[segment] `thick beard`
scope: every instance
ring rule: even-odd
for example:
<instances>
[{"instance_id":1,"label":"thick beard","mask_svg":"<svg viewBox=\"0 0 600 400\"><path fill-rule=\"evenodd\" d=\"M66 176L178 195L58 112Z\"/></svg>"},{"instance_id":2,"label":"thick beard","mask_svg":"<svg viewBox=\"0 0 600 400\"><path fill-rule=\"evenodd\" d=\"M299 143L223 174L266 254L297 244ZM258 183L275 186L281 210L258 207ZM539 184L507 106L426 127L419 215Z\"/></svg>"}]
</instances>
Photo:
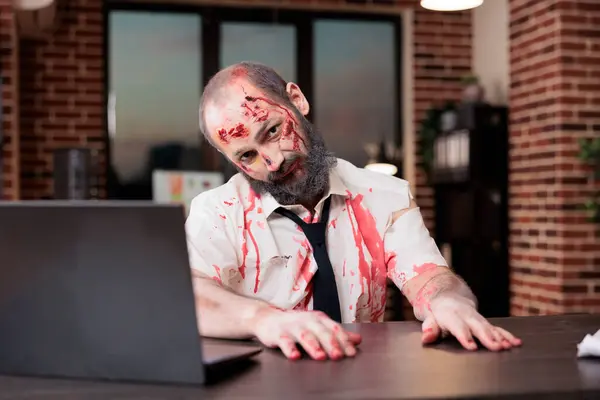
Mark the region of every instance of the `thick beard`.
<instances>
[{"instance_id":1,"label":"thick beard","mask_svg":"<svg viewBox=\"0 0 600 400\"><path fill-rule=\"evenodd\" d=\"M327 150L322 136L307 119L294 109L297 118L300 122L307 139L307 156L301 161L305 172L303 176L294 179L290 182L266 181L257 180L252 178L242 170L238 169L246 178L255 192L260 194L269 192L279 204L284 205L310 204L318 201L329 188L329 172L336 165L337 160L333 153ZM298 157L284 161L281 170L286 171Z\"/></svg>"}]
</instances>

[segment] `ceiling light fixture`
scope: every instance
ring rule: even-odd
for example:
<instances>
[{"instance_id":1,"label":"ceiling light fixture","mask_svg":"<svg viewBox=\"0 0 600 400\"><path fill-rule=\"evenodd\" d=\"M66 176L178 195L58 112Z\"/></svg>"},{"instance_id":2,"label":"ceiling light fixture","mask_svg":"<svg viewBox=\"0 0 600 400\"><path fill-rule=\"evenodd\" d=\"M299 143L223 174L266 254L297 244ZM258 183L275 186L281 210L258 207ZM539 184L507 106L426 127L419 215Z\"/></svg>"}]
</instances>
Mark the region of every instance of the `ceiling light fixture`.
<instances>
[{"instance_id":1,"label":"ceiling light fixture","mask_svg":"<svg viewBox=\"0 0 600 400\"><path fill-rule=\"evenodd\" d=\"M485 0L421 0L420 3L422 7L429 10L438 11L458 11L472 9L482 5Z\"/></svg>"},{"instance_id":2,"label":"ceiling light fixture","mask_svg":"<svg viewBox=\"0 0 600 400\"><path fill-rule=\"evenodd\" d=\"M367 144L365 148L370 157L365 169L393 176L398 172L398 168L395 164L399 155L401 155L401 150L397 149L393 144L387 144L382 139L382 142L378 144L372 143Z\"/></svg>"}]
</instances>

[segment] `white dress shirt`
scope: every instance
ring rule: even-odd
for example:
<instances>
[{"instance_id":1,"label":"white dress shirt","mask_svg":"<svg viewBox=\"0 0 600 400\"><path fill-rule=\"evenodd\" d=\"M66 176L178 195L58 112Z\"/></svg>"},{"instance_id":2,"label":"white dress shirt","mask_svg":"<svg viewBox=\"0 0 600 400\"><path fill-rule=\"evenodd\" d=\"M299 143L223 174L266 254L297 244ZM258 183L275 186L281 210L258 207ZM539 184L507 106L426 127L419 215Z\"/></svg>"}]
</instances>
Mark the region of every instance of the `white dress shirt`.
<instances>
[{"instance_id":1,"label":"white dress shirt","mask_svg":"<svg viewBox=\"0 0 600 400\"><path fill-rule=\"evenodd\" d=\"M408 183L404 180L356 167L347 161L339 159L337 165L330 173L330 189L316 207L314 216L302 205L284 206L308 222L318 222L325 198L332 197L326 236L328 253L334 270L341 308L342 322L378 322L383 320L386 300L386 285L388 277L400 288L410 279L433 265L448 266L425 226L418 208L411 209L392 223L392 214L409 207L412 198ZM237 174L222 186L200 194L192 202L186 225L191 267L241 295L263 299L273 305L285 309L312 310L312 290L311 279L317 268L310 244L300 228L293 221L274 212L281 205L269 194L256 194L242 175Z\"/></svg>"}]
</instances>

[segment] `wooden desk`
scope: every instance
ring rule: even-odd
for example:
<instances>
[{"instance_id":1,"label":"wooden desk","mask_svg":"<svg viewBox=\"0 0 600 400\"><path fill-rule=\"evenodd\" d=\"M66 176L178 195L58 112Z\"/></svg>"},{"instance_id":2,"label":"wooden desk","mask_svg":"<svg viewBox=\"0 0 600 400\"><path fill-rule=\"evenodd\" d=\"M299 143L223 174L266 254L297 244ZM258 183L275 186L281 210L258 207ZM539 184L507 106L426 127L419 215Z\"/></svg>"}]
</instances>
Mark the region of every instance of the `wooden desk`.
<instances>
[{"instance_id":1,"label":"wooden desk","mask_svg":"<svg viewBox=\"0 0 600 400\"><path fill-rule=\"evenodd\" d=\"M326 399L373 399L480 398L565 399L600 398L600 360L577 360L575 347L587 333L595 333L600 327L600 315L576 316L575 315L497 319L493 321L521 337L524 343L521 348L499 353L480 351L473 353L462 350L454 340L424 349L420 344L420 326L413 322L356 325L352 328L363 333L364 341L356 358L335 362L320 362L308 360L288 361L277 352L269 350L258 356L255 364L241 374L204 388L122 384L6 377L0 377L0 399L42 399L46 400L97 399L278 399L288 400L313 398Z\"/></svg>"}]
</instances>

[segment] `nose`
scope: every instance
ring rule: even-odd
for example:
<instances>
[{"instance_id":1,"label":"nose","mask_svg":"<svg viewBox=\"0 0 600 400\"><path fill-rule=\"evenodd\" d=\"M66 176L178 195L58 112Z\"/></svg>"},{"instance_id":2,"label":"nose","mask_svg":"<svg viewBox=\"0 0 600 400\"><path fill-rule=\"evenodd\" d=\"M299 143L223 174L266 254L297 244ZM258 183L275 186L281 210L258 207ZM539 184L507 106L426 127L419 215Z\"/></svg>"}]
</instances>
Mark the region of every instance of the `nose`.
<instances>
[{"instance_id":1,"label":"nose","mask_svg":"<svg viewBox=\"0 0 600 400\"><path fill-rule=\"evenodd\" d=\"M279 170L284 160L284 154L280 151L278 147L273 146L273 149L266 150L261 153L261 155L269 172L274 172Z\"/></svg>"}]
</instances>

